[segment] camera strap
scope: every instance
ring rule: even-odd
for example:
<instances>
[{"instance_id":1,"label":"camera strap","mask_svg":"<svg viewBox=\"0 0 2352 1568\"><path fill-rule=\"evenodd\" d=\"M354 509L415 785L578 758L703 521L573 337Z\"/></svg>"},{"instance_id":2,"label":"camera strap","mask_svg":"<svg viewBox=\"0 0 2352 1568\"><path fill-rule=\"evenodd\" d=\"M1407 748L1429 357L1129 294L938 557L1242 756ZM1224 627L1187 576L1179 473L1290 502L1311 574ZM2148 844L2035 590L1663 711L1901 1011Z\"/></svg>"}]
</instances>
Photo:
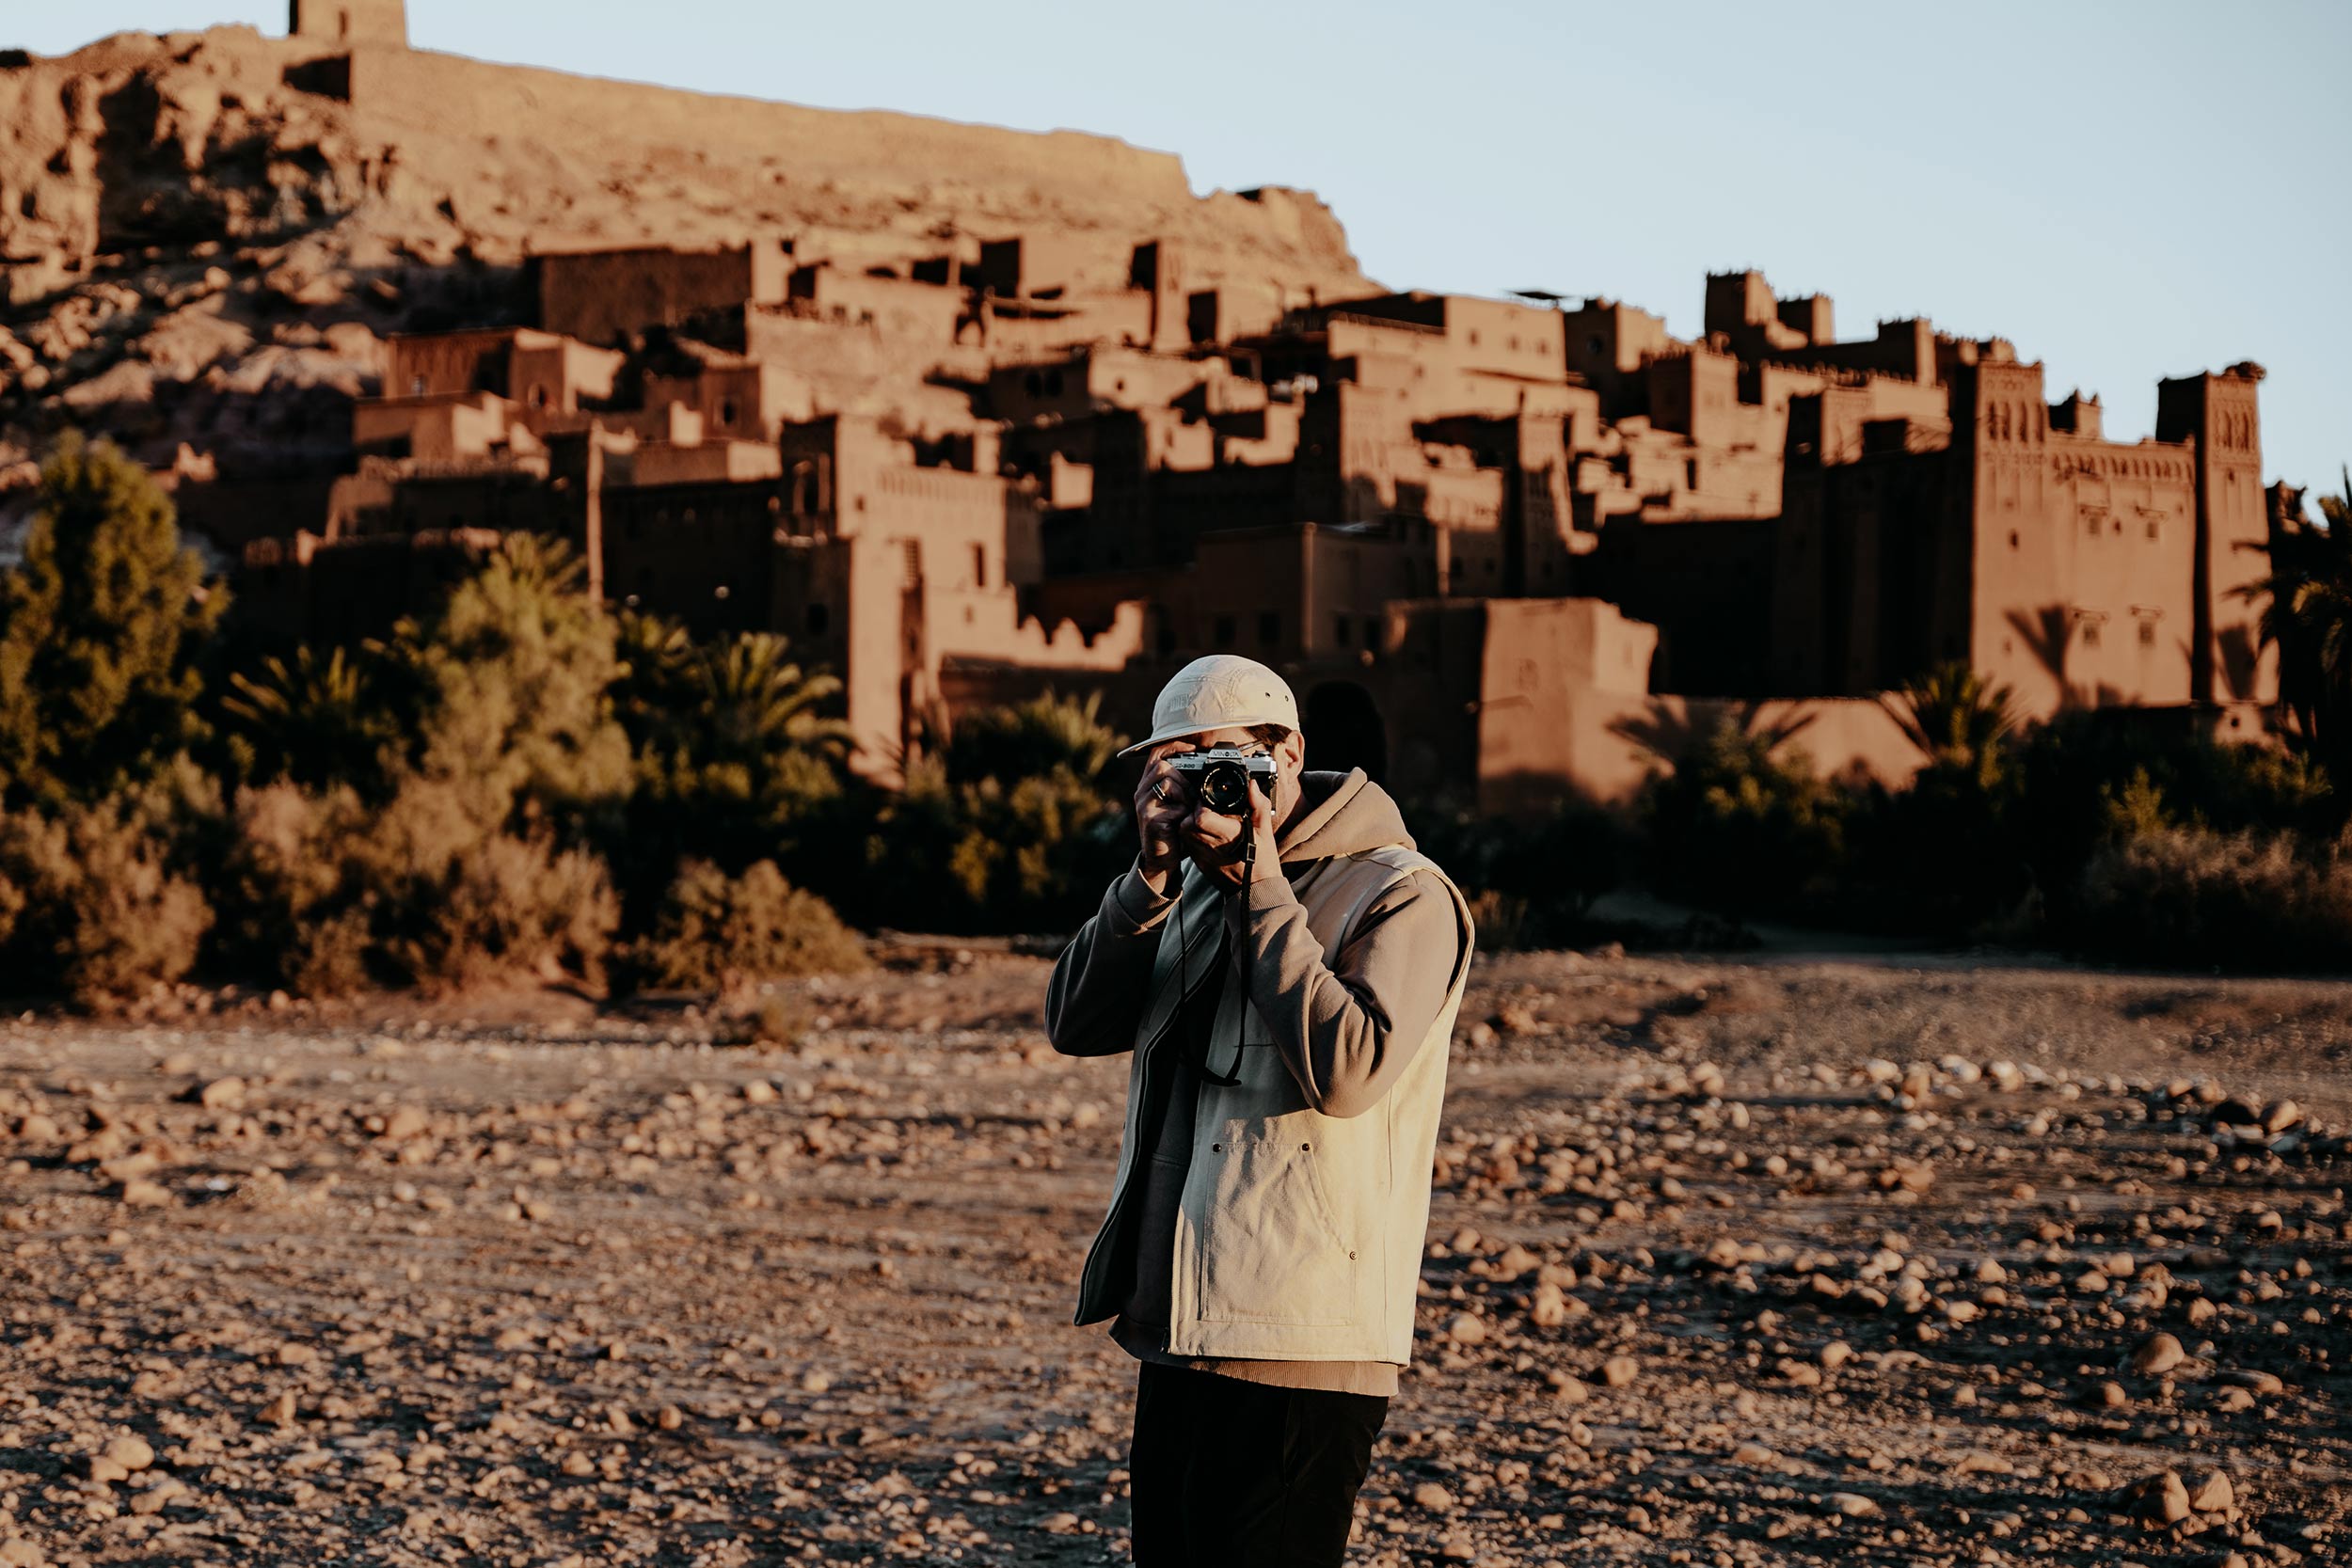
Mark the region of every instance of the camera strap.
<instances>
[{"instance_id":1,"label":"camera strap","mask_svg":"<svg viewBox=\"0 0 2352 1568\"><path fill-rule=\"evenodd\" d=\"M1189 960L1192 946L1185 930L1185 907L1182 892L1171 916L1171 936L1179 947L1178 978L1182 990L1164 1028L1178 1026L1214 976L1227 975L1239 990L1240 1020L1236 1029L1243 1038L1237 1042L1229 1071L1220 1075L1209 1062L1215 1036L1215 1015L1200 1035L1195 1069L1205 1081L1229 1088L1239 1084L1249 1013L1246 974L1239 943L1231 941L1223 926L1224 916L1219 900L1215 944L1228 949L1221 955L1213 955L1198 981L1192 980ZM1239 895L1247 908L1248 889L1255 878L1256 838L1253 822L1246 816L1243 825L1243 887Z\"/></svg>"},{"instance_id":2,"label":"camera strap","mask_svg":"<svg viewBox=\"0 0 2352 1568\"><path fill-rule=\"evenodd\" d=\"M1224 967L1238 993L1237 1040L1228 1072L1219 1074L1211 1064L1210 1053L1214 1043L1215 1024L1202 1036L1198 1070L1206 1081L1228 1087L1240 1084L1244 1051L1250 1045L1247 1038L1250 1010L1248 993L1248 976L1240 942L1231 942ZM1254 879L1256 834L1246 821L1243 844L1244 881L1239 895L1246 911L1249 888Z\"/></svg>"}]
</instances>

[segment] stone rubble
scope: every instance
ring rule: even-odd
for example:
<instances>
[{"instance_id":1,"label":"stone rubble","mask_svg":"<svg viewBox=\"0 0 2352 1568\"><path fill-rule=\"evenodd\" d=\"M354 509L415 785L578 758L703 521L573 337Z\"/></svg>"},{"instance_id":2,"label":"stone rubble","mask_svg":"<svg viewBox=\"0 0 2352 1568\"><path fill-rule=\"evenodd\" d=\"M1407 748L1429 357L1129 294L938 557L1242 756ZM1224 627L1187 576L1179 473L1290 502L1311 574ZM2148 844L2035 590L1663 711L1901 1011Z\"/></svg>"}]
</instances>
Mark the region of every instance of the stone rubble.
<instances>
[{"instance_id":1,"label":"stone rubble","mask_svg":"<svg viewBox=\"0 0 2352 1568\"><path fill-rule=\"evenodd\" d=\"M1032 959L913 959L867 983L802 988L829 1023L790 1046L712 1049L722 1020L652 1010L316 1017L246 998L183 1024L18 1021L0 1036L0 1563L741 1564L775 1560L1097 1563L1124 1560L1126 1358L1067 1319L1070 1278L1105 1192L1120 1120L1123 1064L1066 1061L1040 1048ZM1509 1022L1455 1062L1422 1288L1421 1340L1363 1494L1355 1561L1431 1562L2316 1564L2344 1559L2352 1293L2343 1007L2293 987L1985 972L1968 976L1555 955L1482 961L1469 1015ZM2293 1089L2290 1147L2224 1132L2264 1128Z\"/></svg>"}]
</instances>

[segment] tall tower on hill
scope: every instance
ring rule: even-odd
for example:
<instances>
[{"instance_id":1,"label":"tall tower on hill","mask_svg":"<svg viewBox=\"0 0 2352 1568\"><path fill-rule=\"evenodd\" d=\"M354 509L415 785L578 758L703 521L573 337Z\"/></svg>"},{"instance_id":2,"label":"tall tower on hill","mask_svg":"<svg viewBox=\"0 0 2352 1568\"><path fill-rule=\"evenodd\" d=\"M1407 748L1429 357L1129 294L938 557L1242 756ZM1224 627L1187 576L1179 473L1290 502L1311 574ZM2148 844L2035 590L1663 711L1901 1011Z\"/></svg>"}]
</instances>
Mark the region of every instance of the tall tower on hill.
<instances>
[{"instance_id":1,"label":"tall tower on hill","mask_svg":"<svg viewBox=\"0 0 2352 1568\"><path fill-rule=\"evenodd\" d=\"M387 43L405 48L407 42L404 0L290 0L289 34L293 36L345 43Z\"/></svg>"}]
</instances>

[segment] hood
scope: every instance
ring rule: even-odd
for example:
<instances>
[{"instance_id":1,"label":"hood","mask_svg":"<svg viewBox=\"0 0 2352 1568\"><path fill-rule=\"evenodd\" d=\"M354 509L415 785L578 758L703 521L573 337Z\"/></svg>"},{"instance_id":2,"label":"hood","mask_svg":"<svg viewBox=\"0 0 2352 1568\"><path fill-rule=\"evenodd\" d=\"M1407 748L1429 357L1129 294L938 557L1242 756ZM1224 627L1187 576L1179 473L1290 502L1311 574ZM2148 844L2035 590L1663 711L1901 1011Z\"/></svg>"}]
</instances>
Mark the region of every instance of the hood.
<instances>
[{"instance_id":1,"label":"hood","mask_svg":"<svg viewBox=\"0 0 2352 1568\"><path fill-rule=\"evenodd\" d=\"M1284 863L1316 861L1388 847L1414 848L1414 843L1391 797L1359 768L1346 772L1306 772L1301 779L1304 810L1279 840L1279 857Z\"/></svg>"}]
</instances>

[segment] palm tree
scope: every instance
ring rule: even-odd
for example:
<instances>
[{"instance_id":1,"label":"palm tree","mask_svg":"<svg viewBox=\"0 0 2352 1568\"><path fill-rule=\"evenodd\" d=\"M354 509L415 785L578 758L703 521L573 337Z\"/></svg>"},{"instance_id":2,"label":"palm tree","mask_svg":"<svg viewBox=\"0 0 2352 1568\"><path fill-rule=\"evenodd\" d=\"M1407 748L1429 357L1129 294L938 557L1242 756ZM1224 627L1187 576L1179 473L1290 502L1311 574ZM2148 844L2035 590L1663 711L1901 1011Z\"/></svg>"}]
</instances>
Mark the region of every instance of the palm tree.
<instances>
[{"instance_id":1,"label":"palm tree","mask_svg":"<svg viewBox=\"0 0 2352 1568\"><path fill-rule=\"evenodd\" d=\"M366 664L337 646L323 657L308 645L296 649L292 659L265 656L255 673L235 672L228 677L231 693L223 697L220 707L232 727L253 749L257 775L264 779L284 776L313 786L352 780L355 774L373 766L391 729Z\"/></svg>"},{"instance_id":2,"label":"palm tree","mask_svg":"<svg viewBox=\"0 0 2352 1568\"><path fill-rule=\"evenodd\" d=\"M2352 468L2346 468L2343 497L2320 497L2321 524L2305 521L2296 497L2281 507L2269 545L2270 573L2240 591L2241 596L2261 601L2260 637L2280 650L2280 702L2304 743L2325 760L2342 761L2352 749Z\"/></svg>"},{"instance_id":3,"label":"palm tree","mask_svg":"<svg viewBox=\"0 0 2352 1568\"><path fill-rule=\"evenodd\" d=\"M1933 768L1972 778L1979 787L1991 789L2000 776L2004 743L2020 722L2011 688L1994 683L1962 662L1944 663L1879 697L1882 705Z\"/></svg>"},{"instance_id":4,"label":"palm tree","mask_svg":"<svg viewBox=\"0 0 2352 1568\"><path fill-rule=\"evenodd\" d=\"M796 752L838 762L846 759L854 738L850 725L820 711L843 690L841 681L827 673L806 672L788 657L788 640L771 633L742 633L720 649L703 654L695 678L705 728L706 761L739 763L762 773L781 755Z\"/></svg>"},{"instance_id":5,"label":"palm tree","mask_svg":"<svg viewBox=\"0 0 2352 1568\"><path fill-rule=\"evenodd\" d=\"M1669 772L1718 742L1719 731L1745 738L1760 748L1758 755L1769 756L1788 746L1815 723L1815 717L1789 704L1747 700L1677 699L1652 696L1642 712L1619 717L1607 725L1611 734L1647 756L1652 772Z\"/></svg>"},{"instance_id":6,"label":"palm tree","mask_svg":"<svg viewBox=\"0 0 2352 1568\"><path fill-rule=\"evenodd\" d=\"M699 666L694 644L683 626L657 615L625 609L616 616L616 652L623 668L612 690L616 712L635 749L668 755L688 744L684 728L697 701L696 688Z\"/></svg>"},{"instance_id":7,"label":"palm tree","mask_svg":"<svg viewBox=\"0 0 2352 1568\"><path fill-rule=\"evenodd\" d=\"M1085 699L1058 697L1050 690L1019 705L974 710L955 723L943 753L949 777L962 783L993 778L1009 782L1064 769L1082 784L1091 785L1100 781L1115 760L1126 738L1100 721L1101 692L1089 693Z\"/></svg>"}]
</instances>

